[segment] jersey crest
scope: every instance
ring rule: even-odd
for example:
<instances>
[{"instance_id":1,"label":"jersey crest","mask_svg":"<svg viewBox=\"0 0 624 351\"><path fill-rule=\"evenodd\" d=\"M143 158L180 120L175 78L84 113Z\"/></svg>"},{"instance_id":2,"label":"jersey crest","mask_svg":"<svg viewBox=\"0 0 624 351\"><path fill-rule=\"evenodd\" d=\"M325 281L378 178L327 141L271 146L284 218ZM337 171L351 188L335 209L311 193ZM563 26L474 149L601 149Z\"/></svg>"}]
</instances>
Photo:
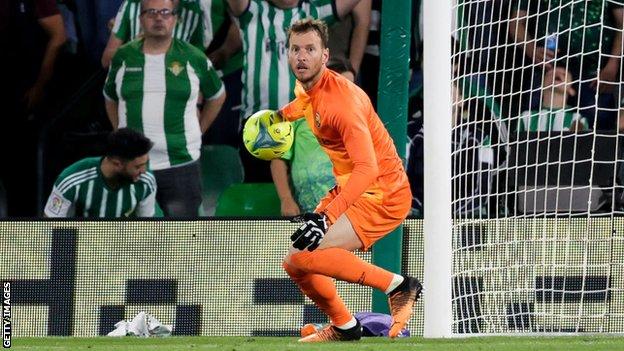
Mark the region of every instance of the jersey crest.
<instances>
[{"instance_id":1,"label":"jersey crest","mask_svg":"<svg viewBox=\"0 0 624 351\"><path fill-rule=\"evenodd\" d=\"M184 70L184 66L179 62L177 61L173 61L168 69L171 72L176 76L177 76Z\"/></svg>"}]
</instances>

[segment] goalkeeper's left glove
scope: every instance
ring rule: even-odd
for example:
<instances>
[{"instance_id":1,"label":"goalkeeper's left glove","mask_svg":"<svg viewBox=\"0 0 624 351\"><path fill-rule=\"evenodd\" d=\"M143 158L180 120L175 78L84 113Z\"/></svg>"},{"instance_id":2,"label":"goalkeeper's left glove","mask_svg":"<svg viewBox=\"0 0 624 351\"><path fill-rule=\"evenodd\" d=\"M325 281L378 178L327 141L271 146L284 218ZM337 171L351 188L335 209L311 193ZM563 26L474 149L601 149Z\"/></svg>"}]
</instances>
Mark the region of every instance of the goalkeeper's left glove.
<instances>
[{"instance_id":1,"label":"goalkeeper's left glove","mask_svg":"<svg viewBox=\"0 0 624 351\"><path fill-rule=\"evenodd\" d=\"M291 241L293 241L293 247L303 251L306 247L311 252L319 246L328 228L328 223L327 216L322 213L305 213L305 214L297 216L292 219L293 222L304 222L291 236Z\"/></svg>"}]
</instances>

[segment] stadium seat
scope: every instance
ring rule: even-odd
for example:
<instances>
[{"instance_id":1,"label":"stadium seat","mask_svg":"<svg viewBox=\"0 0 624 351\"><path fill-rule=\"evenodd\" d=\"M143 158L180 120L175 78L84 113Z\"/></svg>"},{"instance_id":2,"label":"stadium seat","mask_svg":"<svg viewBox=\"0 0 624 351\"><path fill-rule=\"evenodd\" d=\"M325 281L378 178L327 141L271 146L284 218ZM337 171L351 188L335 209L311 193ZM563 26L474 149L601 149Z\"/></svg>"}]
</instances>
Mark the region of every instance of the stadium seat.
<instances>
[{"instance_id":1,"label":"stadium seat","mask_svg":"<svg viewBox=\"0 0 624 351\"><path fill-rule=\"evenodd\" d=\"M233 184L240 183L243 181L243 169L237 149L231 146L225 145L203 145L201 153L200 161L202 176L202 204L201 215L211 216L214 215L217 204L217 200L224 190Z\"/></svg>"},{"instance_id":2,"label":"stadium seat","mask_svg":"<svg viewBox=\"0 0 624 351\"><path fill-rule=\"evenodd\" d=\"M242 184L236 184L232 185L221 194L218 201L215 216L280 216L280 201L273 183L244 183Z\"/></svg>"},{"instance_id":3,"label":"stadium seat","mask_svg":"<svg viewBox=\"0 0 624 351\"><path fill-rule=\"evenodd\" d=\"M163 218L164 216L163 210L162 209L156 201L155 206L155 212L153 217L156 218Z\"/></svg>"}]
</instances>

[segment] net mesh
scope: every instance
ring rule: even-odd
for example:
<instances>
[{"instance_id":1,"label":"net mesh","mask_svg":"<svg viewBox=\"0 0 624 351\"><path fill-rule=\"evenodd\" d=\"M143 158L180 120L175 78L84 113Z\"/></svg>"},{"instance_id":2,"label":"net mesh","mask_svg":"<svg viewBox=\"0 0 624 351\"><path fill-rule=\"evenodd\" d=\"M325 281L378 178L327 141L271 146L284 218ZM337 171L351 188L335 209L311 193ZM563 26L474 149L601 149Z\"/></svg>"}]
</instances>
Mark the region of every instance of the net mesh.
<instances>
[{"instance_id":1,"label":"net mesh","mask_svg":"<svg viewBox=\"0 0 624 351\"><path fill-rule=\"evenodd\" d=\"M509 333L624 332L624 319L622 315L622 224L621 139L618 120L620 95L620 61L622 50L622 1L543 1L533 0L503 1L461 0L454 2L453 91L452 201L453 217L453 333Z\"/></svg>"}]
</instances>

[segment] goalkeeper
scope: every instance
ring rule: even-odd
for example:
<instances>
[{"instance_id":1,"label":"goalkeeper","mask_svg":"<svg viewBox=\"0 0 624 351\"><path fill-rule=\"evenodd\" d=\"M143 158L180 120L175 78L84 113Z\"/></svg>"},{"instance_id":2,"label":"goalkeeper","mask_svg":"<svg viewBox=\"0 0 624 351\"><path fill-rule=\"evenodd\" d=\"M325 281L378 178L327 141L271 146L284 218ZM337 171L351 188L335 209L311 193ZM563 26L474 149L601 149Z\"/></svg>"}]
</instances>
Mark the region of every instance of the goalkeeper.
<instances>
[{"instance_id":1,"label":"goalkeeper","mask_svg":"<svg viewBox=\"0 0 624 351\"><path fill-rule=\"evenodd\" d=\"M293 23L288 34L288 57L290 67L297 79L294 100L280 111L283 117L291 121L304 117L332 163L337 185L321 200L314 213L306 213L298 218L304 223L291 237L293 244L284 260L283 267L297 285L330 319L331 325L299 341L306 342L357 340L361 338L361 326L351 314L337 293L333 278L376 288L388 294L393 321L389 336L396 337L411 317L413 306L422 288L417 279L395 274L361 260L352 251L359 249L367 250L377 241L400 225L408 214L411 204L411 192L406 174L391 138L373 108L367 95L355 85L340 75L326 68L328 57L326 24L317 20L305 19Z\"/></svg>"}]
</instances>

